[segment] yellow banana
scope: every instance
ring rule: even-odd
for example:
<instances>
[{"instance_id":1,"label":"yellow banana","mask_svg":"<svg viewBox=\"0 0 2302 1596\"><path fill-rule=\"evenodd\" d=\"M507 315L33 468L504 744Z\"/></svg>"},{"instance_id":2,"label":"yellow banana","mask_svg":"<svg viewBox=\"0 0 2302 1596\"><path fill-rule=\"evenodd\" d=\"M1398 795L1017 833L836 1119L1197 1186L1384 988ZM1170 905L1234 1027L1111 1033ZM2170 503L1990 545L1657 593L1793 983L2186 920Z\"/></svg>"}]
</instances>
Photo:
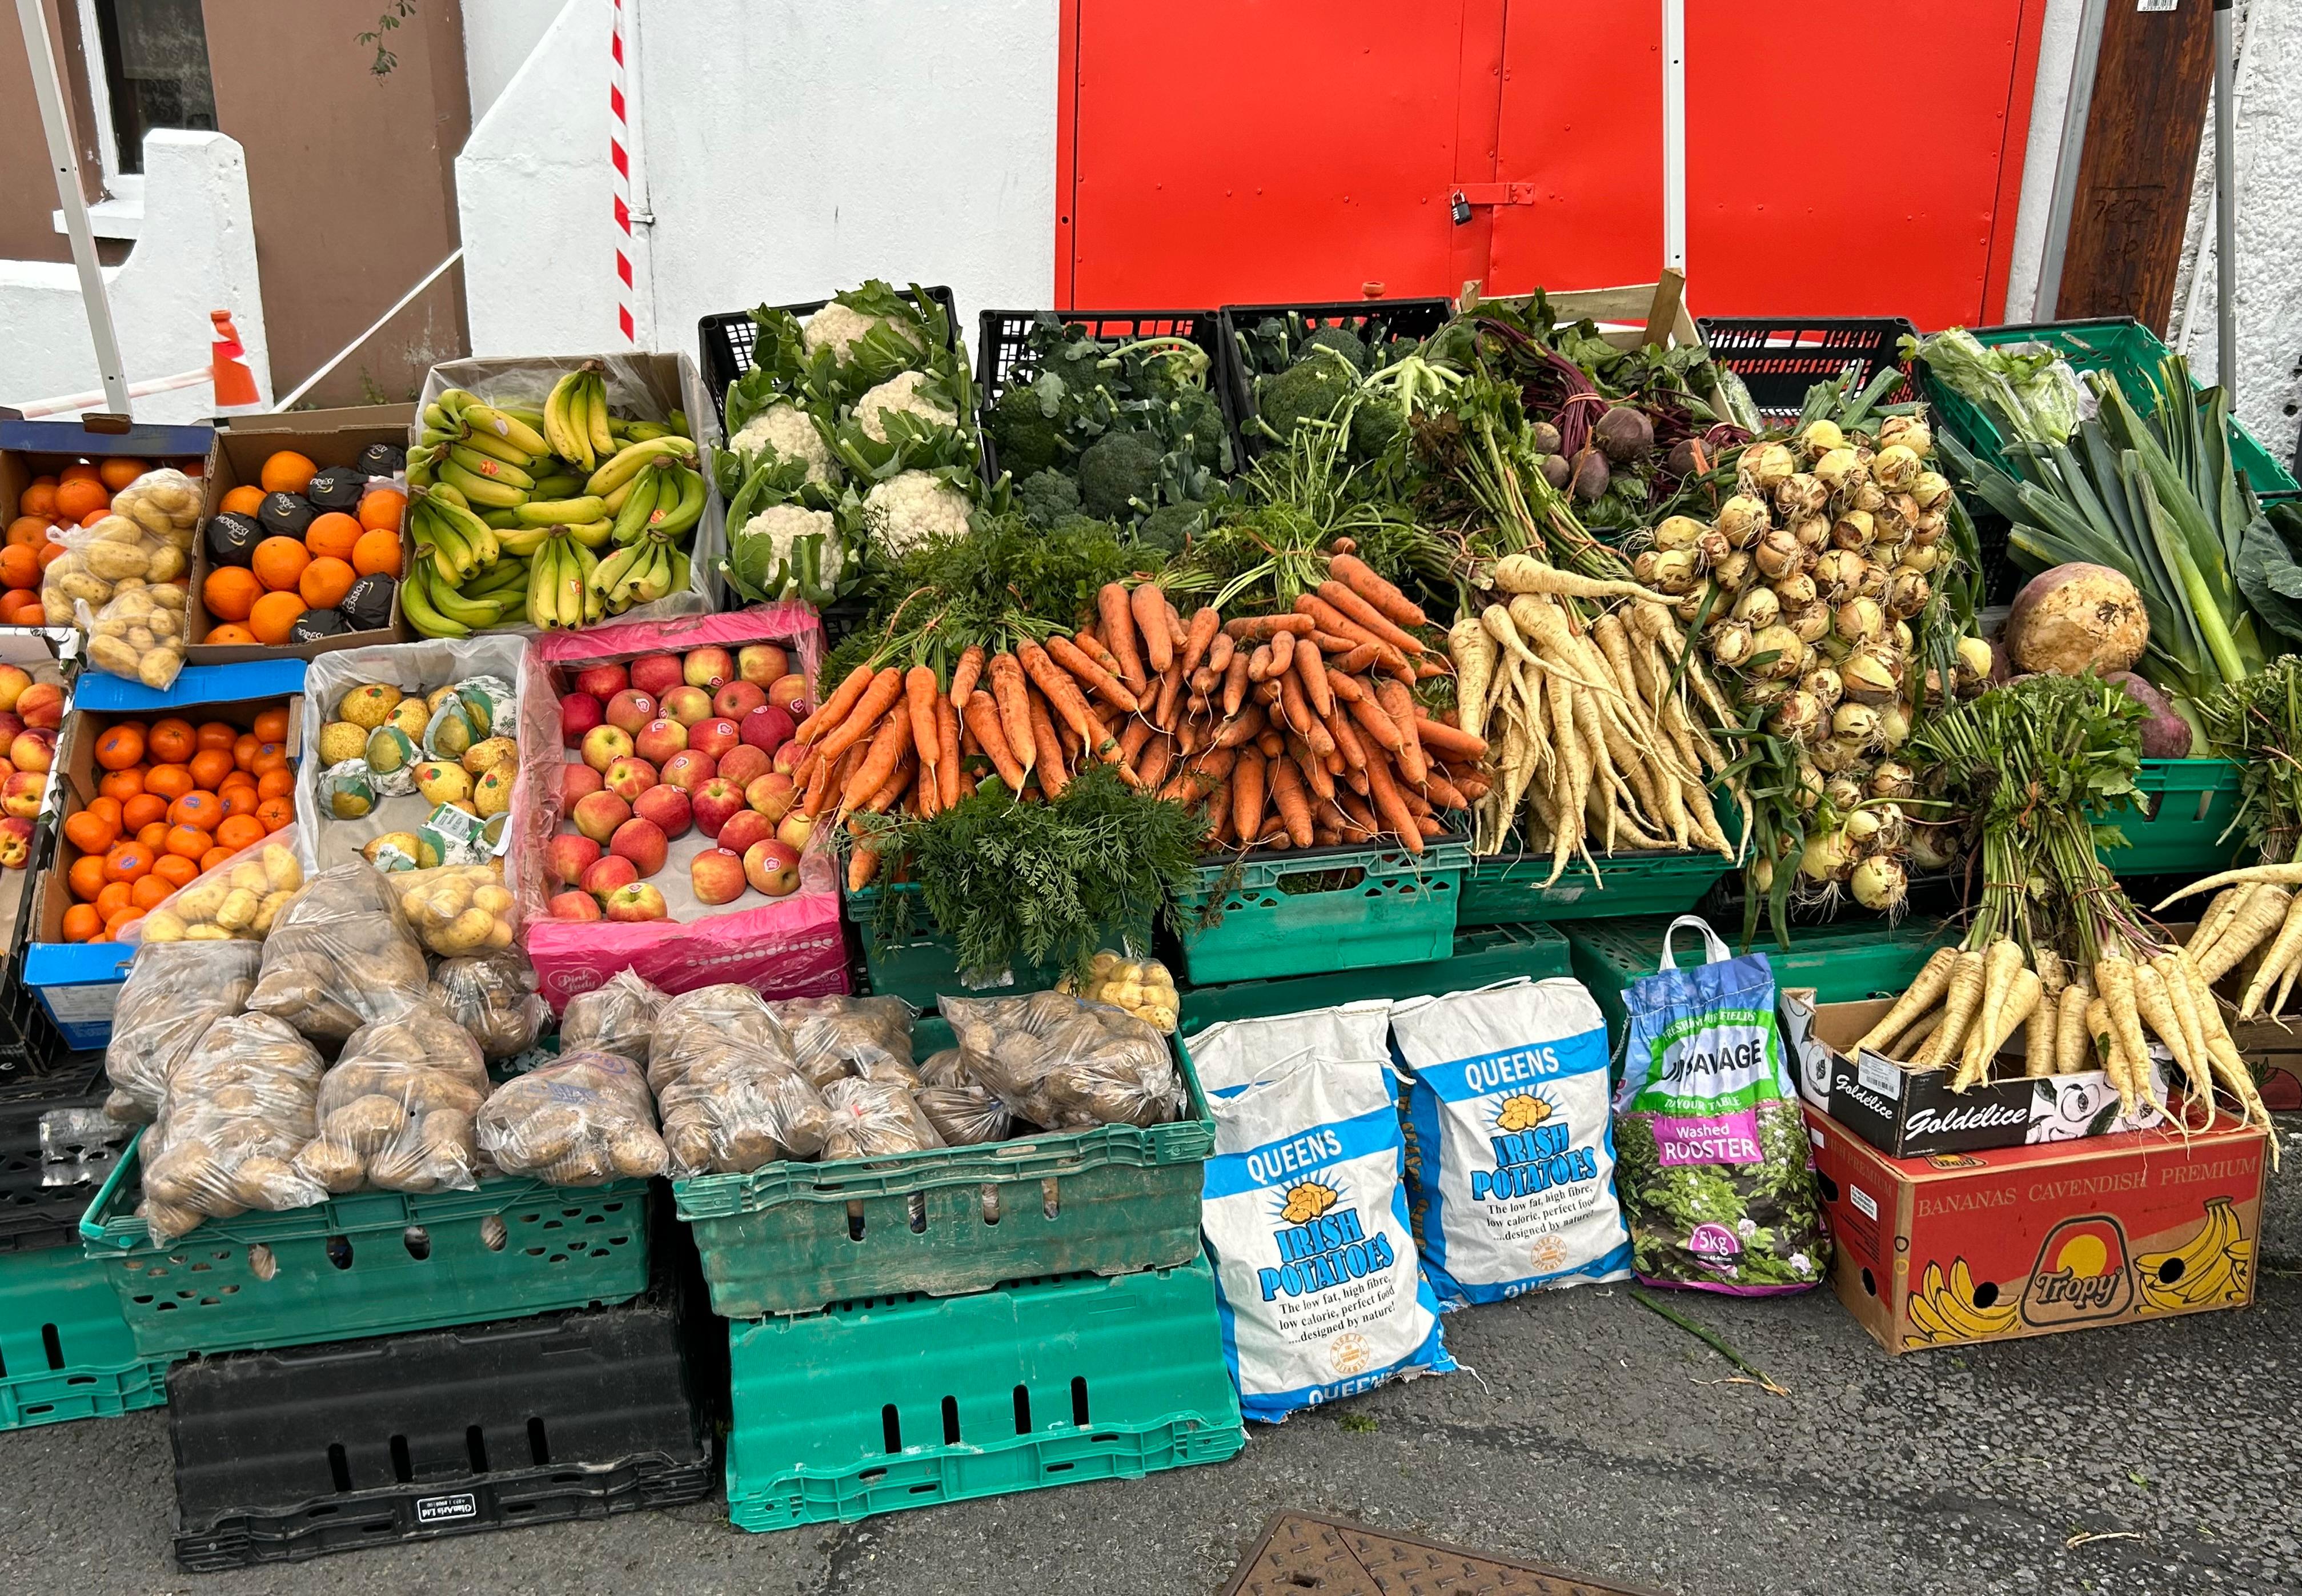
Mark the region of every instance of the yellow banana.
<instances>
[{"instance_id":1,"label":"yellow banana","mask_svg":"<svg viewBox=\"0 0 2302 1596\"><path fill-rule=\"evenodd\" d=\"M464 443L459 443L449 449L448 462L487 481L517 488L525 495L533 485L534 478L520 465L502 460Z\"/></svg>"},{"instance_id":2,"label":"yellow banana","mask_svg":"<svg viewBox=\"0 0 2302 1596\"><path fill-rule=\"evenodd\" d=\"M507 441L483 431L457 434L449 442L450 455L459 449L472 455L499 462L532 476L535 459Z\"/></svg>"},{"instance_id":3,"label":"yellow banana","mask_svg":"<svg viewBox=\"0 0 2302 1596\"><path fill-rule=\"evenodd\" d=\"M584 382L581 369L562 374L546 400L543 415L543 432L551 452L588 474L596 465L591 452L587 433L574 424L571 407L574 398Z\"/></svg>"},{"instance_id":4,"label":"yellow banana","mask_svg":"<svg viewBox=\"0 0 2302 1596\"><path fill-rule=\"evenodd\" d=\"M592 585L592 575L597 567L597 558L590 548L577 542L573 546L581 579L582 623L590 623L602 618L605 613L604 598Z\"/></svg>"},{"instance_id":5,"label":"yellow banana","mask_svg":"<svg viewBox=\"0 0 2302 1596\"><path fill-rule=\"evenodd\" d=\"M587 493L606 495L625 483L651 459L668 456L685 463L693 463L696 447L691 441L673 435L631 443L600 467L586 483Z\"/></svg>"},{"instance_id":6,"label":"yellow banana","mask_svg":"<svg viewBox=\"0 0 2302 1596\"><path fill-rule=\"evenodd\" d=\"M496 407L483 404L466 406L462 416L463 424L476 436L491 436L531 458L549 452L550 447L545 438L534 428Z\"/></svg>"},{"instance_id":7,"label":"yellow banana","mask_svg":"<svg viewBox=\"0 0 2302 1596\"><path fill-rule=\"evenodd\" d=\"M571 537L578 545L589 549L596 549L609 541L613 523L604 517L591 521L564 524Z\"/></svg>"},{"instance_id":8,"label":"yellow banana","mask_svg":"<svg viewBox=\"0 0 2302 1596\"><path fill-rule=\"evenodd\" d=\"M517 514L525 525L536 526L587 522L601 518L609 514L603 500L594 494L578 497L547 500L533 499L517 508Z\"/></svg>"},{"instance_id":9,"label":"yellow banana","mask_svg":"<svg viewBox=\"0 0 2302 1596\"><path fill-rule=\"evenodd\" d=\"M511 508L526 501L526 491L467 469L452 458L441 461L436 468L440 480L455 488L472 504L498 508Z\"/></svg>"},{"instance_id":10,"label":"yellow banana","mask_svg":"<svg viewBox=\"0 0 2302 1596\"><path fill-rule=\"evenodd\" d=\"M498 532L499 549L504 553L514 556L533 556L549 538L551 528L540 526Z\"/></svg>"},{"instance_id":11,"label":"yellow banana","mask_svg":"<svg viewBox=\"0 0 2302 1596\"><path fill-rule=\"evenodd\" d=\"M604 458L613 454L618 446L609 430L609 408L604 375L594 372L588 383L588 436L596 457Z\"/></svg>"}]
</instances>

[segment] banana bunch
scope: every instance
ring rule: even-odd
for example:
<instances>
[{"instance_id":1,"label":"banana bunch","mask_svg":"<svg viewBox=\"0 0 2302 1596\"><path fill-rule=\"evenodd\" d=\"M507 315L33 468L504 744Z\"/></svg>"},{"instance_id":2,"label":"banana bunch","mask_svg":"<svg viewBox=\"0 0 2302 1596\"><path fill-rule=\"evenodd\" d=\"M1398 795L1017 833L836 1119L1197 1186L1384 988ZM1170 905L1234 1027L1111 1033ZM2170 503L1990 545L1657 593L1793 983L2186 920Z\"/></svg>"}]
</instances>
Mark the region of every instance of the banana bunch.
<instances>
[{"instance_id":1,"label":"banana bunch","mask_svg":"<svg viewBox=\"0 0 2302 1596\"><path fill-rule=\"evenodd\" d=\"M550 527L533 559L527 580L525 619L539 630L572 629L602 619L607 612L603 596L592 588L591 579L600 562L592 547L576 538L567 527Z\"/></svg>"},{"instance_id":2,"label":"banana bunch","mask_svg":"<svg viewBox=\"0 0 2302 1596\"><path fill-rule=\"evenodd\" d=\"M2159 1254L2138 1254L2135 1259L2142 1296L2148 1308L2168 1312L2245 1301L2250 1291L2255 1247L2253 1239L2245 1236L2228 1197L2210 1198L2199 1232L2180 1248Z\"/></svg>"},{"instance_id":3,"label":"banana bunch","mask_svg":"<svg viewBox=\"0 0 2302 1596\"><path fill-rule=\"evenodd\" d=\"M1967 1341L2003 1334L2015 1327L2019 1307L2011 1297L2004 1297L1986 1308L1976 1302L1976 1288L1963 1257L1955 1258L1947 1276L1937 1261L1929 1263L1909 1300L1909 1318L1918 1334L1911 1338L1912 1344Z\"/></svg>"}]
</instances>

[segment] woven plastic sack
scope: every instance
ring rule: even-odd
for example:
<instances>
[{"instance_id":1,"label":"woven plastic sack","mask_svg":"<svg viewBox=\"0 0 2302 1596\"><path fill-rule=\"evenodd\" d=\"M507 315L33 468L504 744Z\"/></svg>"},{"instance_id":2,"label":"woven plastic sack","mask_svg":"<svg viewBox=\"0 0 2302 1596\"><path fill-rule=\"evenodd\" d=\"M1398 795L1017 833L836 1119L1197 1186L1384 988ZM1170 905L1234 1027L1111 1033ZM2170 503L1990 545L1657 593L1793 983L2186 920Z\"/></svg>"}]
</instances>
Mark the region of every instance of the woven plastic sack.
<instances>
[{"instance_id":1,"label":"woven plastic sack","mask_svg":"<svg viewBox=\"0 0 2302 1596\"><path fill-rule=\"evenodd\" d=\"M293 1160L315 1133L316 1096L323 1065L319 1053L286 1023L262 1014L240 1014L214 1020L188 1056L171 1071L161 1111L143 1143L143 1203L139 1208L155 1242L164 1246L208 1218L230 1218L248 1210L284 1211L318 1204L328 1195L324 1188L297 1169Z\"/></svg>"},{"instance_id":2,"label":"woven plastic sack","mask_svg":"<svg viewBox=\"0 0 2302 1596\"><path fill-rule=\"evenodd\" d=\"M118 997L105 1056L106 1074L115 1092L106 1112L139 1121L151 1120L159 1112L170 1072L193 1053L213 1021L240 1011L256 980L261 950L249 943L223 941L149 944L137 951Z\"/></svg>"},{"instance_id":3,"label":"woven plastic sack","mask_svg":"<svg viewBox=\"0 0 2302 1596\"><path fill-rule=\"evenodd\" d=\"M668 1170L668 1155L657 1125L654 1098L640 1069L628 1059L604 1051L574 1051L499 1087L480 1112L477 1127L480 1149L504 1173L540 1178L558 1186L596 1186L617 1180L661 1175Z\"/></svg>"}]
</instances>

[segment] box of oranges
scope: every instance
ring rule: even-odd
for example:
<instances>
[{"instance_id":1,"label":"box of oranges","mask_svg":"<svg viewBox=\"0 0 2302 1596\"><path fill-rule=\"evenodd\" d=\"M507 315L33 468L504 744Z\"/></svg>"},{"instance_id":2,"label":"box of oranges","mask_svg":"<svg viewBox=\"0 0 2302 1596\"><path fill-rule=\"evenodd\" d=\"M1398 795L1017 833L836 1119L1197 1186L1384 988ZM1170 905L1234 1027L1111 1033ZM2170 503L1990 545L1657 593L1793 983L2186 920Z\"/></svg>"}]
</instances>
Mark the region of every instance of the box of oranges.
<instances>
[{"instance_id":1,"label":"box of oranges","mask_svg":"<svg viewBox=\"0 0 2302 1596\"><path fill-rule=\"evenodd\" d=\"M335 649L393 642L402 637L397 585L404 566L405 449L412 407L387 406L264 416L219 426L208 475L200 534L194 551L187 662L195 666L291 657L307 659Z\"/></svg>"},{"instance_id":2,"label":"box of oranges","mask_svg":"<svg viewBox=\"0 0 2302 1596\"><path fill-rule=\"evenodd\" d=\"M0 528L4 528L4 543L0 543L0 626L42 626L45 620L41 597L43 570L68 551L57 536L65 531L92 526L110 512L113 495L152 469L171 466L196 478L204 474L214 432L209 426L139 425L106 433L81 424L0 419Z\"/></svg>"},{"instance_id":3,"label":"box of oranges","mask_svg":"<svg viewBox=\"0 0 2302 1596\"><path fill-rule=\"evenodd\" d=\"M52 808L57 828L48 865L36 883L24 973L74 1048L100 1046L132 948L121 945L121 934L170 894L295 819L293 758L302 750L302 697L295 695L133 714L79 709L68 719L58 752Z\"/></svg>"}]
</instances>

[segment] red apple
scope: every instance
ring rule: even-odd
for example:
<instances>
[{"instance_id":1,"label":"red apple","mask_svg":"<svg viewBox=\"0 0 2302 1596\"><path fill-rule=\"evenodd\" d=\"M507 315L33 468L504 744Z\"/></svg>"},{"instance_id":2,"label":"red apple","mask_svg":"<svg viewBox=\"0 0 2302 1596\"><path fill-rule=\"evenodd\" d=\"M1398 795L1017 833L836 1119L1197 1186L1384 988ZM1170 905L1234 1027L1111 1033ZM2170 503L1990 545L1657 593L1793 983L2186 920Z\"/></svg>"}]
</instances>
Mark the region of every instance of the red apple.
<instances>
[{"instance_id":1,"label":"red apple","mask_svg":"<svg viewBox=\"0 0 2302 1596\"><path fill-rule=\"evenodd\" d=\"M747 808L741 810L727 818L715 838L721 848L740 855L754 843L766 840L773 836L773 822L757 811Z\"/></svg>"},{"instance_id":2,"label":"red apple","mask_svg":"<svg viewBox=\"0 0 2302 1596\"><path fill-rule=\"evenodd\" d=\"M688 747L712 756L715 761L741 743L736 723L731 719L715 718L700 721L688 728Z\"/></svg>"},{"instance_id":3,"label":"red apple","mask_svg":"<svg viewBox=\"0 0 2302 1596\"><path fill-rule=\"evenodd\" d=\"M787 710L769 705L763 705L753 709L739 718L739 734L743 743L772 753L793 736L794 725Z\"/></svg>"},{"instance_id":4,"label":"red apple","mask_svg":"<svg viewBox=\"0 0 2302 1596\"><path fill-rule=\"evenodd\" d=\"M799 796L797 785L789 775L780 771L771 771L747 785L744 794L747 804L768 819L771 825L783 819Z\"/></svg>"},{"instance_id":5,"label":"red apple","mask_svg":"<svg viewBox=\"0 0 2302 1596\"><path fill-rule=\"evenodd\" d=\"M652 876L662 868L666 858L668 841L661 828L651 821L638 819L626 820L618 829L609 843L609 853L631 861L640 878Z\"/></svg>"},{"instance_id":6,"label":"red apple","mask_svg":"<svg viewBox=\"0 0 2302 1596\"><path fill-rule=\"evenodd\" d=\"M547 869L555 881L566 885L572 885L581 880L585 870L602 855L601 842L587 835L562 833L552 837L547 851Z\"/></svg>"},{"instance_id":7,"label":"red apple","mask_svg":"<svg viewBox=\"0 0 2302 1596\"><path fill-rule=\"evenodd\" d=\"M716 761L711 755L691 748L675 754L665 764L660 774L663 781L690 793L717 774Z\"/></svg>"},{"instance_id":8,"label":"red apple","mask_svg":"<svg viewBox=\"0 0 2302 1596\"><path fill-rule=\"evenodd\" d=\"M748 744L740 744L718 757L717 774L741 791L770 769L769 754Z\"/></svg>"},{"instance_id":9,"label":"red apple","mask_svg":"<svg viewBox=\"0 0 2302 1596\"><path fill-rule=\"evenodd\" d=\"M642 794L633 805L633 813L657 827L667 839L676 838L689 831L692 821L692 805L689 794L678 787L660 784Z\"/></svg>"},{"instance_id":10,"label":"red apple","mask_svg":"<svg viewBox=\"0 0 2302 1596\"><path fill-rule=\"evenodd\" d=\"M53 729L33 728L21 732L10 742L5 757L16 772L46 772L53 763L56 735Z\"/></svg>"},{"instance_id":11,"label":"red apple","mask_svg":"<svg viewBox=\"0 0 2302 1596\"><path fill-rule=\"evenodd\" d=\"M735 662L726 649L715 646L706 646L689 651L683 663L683 676L686 684L713 692L735 676Z\"/></svg>"},{"instance_id":12,"label":"red apple","mask_svg":"<svg viewBox=\"0 0 2302 1596\"><path fill-rule=\"evenodd\" d=\"M770 839L752 844L744 857L744 869L749 885L768 896L786 896L796 888L799 881L799 853L779 840Z\"/></svg>"},{"instance_id":13,"label":"red apple","mask_svg":"<svg viewBox=\"0 0 2302 1596\"><path fill-rule=\"evenodd\" d=\"M660 711L657 702L651 695L635 689L626 688L613 694L605 706L605 720L634 738L649 722L658 718Z\"/></svg>"},{"instance_id":14,"label":"red apple","mask_svg":"<svg viewBox=\"0 0 2302 1596\"><path fill-rule=\"evenodd\" d=\"M0 665L0 711L13 711L24 691L33 685L31 676L21 668L13 665Z\"/></svg>"},{"instance_id":15,"label":"red apple","mask_svg":"<svg viewBox=\"0 0 2302 1596\"><path fill-rule=\"evenodd\" d=\"M742 790L722 775L717 775L699 784L687 795L694 825L705 836L717 838L728 817L744 811L744 803Z\"/></svg>"},{"instance_id":16,"label":"red apple","mask_svg":"<svg viewBox=\"0 0 2302 1596\"><path fill-rule=\"evenodd\" d=\"M660 717L648 722L634 737L634 752L660 767L674 754L688 747L690 739L687 728L678 721Z\"/></svg>"},{"instance_id":17,"label":"red apple","mask_svg":"<svg viewBox=\"0 0 2302 1596\"><path fill-rule=\"evenodd\" d=\"M569 891L558 894L550 899L548 905L550 917L556 920L592 921L601 920L602 914L598 900L588 893L581 891Z\"/></svg>"},{"instance_id":18,"label":"red apple","mask_svg":"<svg viewBox=\"0 0 2302 1596\"><path fill-rule=\"evenodd\" d=\"M713 695L712 705L715 713L722 718L740 722L747 713L768 705L764 688L748 681L739 679L727 682Z\"/></svg>"},{"instance_id":19,"label":"red apple","mask_svg":"<svg viewBox=\"0 0 2302 1596\"><path fill-rule=\"evenodd\" d=\"M795 738L787 740L774 750L771 758L771 769L777 773L791 775L795 771L799 761L806 751Z\"/></svg>"},{"instance_id":20,"label":"red apple","mask_svg":"<svg viewBox=\"0 0 2302 1596\"><path fill-rule=\"evenodd\" d=\"M681 685L684 679L681 662L677 656L663 651L639 656L629 663L628 675L633 687L658 698L672 688Z\"/></svg>"},{"instance_id":21,"label":"red apple","mask_svg":"<svg viewBox=\"0 0 2302 1596\"><path fill-rule=\"evenodd\" d=\"M634 754L622 757L609 765L604 777L604 788L627 802L634 802L640 794L659 783L660 777L655 766Z\"/></svg>"},{"instance_id":22,"label":"red apple","mask_svg":"<svg viewBox=\"0 0 2302 1596\"><path fill-rule=\"evenodd\" d=\"M790 710L808 699L807 684L804 677L795 673L778 677L769 685L769 700L770 705Z\"/></svg>"},{"instance_id":23,"label":"red apple","mask_svg":"<svg viewBox=\"0 0 2302 1596\"><path fill-rule=\"evenodd\" d=\"M559 700L560 731L564 746L577 747L589 732L604 723L604 714L599 700L587 693L573 693Z\"/></svg>"},{"instance_id":24,"label":"red apple","mask_svg":"<svg viewBox=\"0 0 2302 1596\"><path fill-rule=\"evenodd\" d=\"M631 735L611 724L593 727L583 739L580 751L584 761L596 770L604 771L618 760L631 755L634 752Z\"/></svg>"},{"instance_id":25,"label":"red apple","mask_svg":"<svg viewBox=\"0 0 2302 1596\"><path fill-rule=\"evenodd\" d=\"M754 643L743 646L736 654L736 673L739 679L764 689L789 671L788 655L783 648L769 643Z\"/></svg>"},{"instance_id":26,"label":"red apple","mask_svg":"<svg viewBox=\"0 0 2302 1596\"><path fill-rule=\"evenodd\" d=\"M606 901L606 918L611 921L627 923L661 920L667 918L667 906L661 892L650 883L637 882L618 888L609 894Z\"/></svg>"},{"instance_id":27,"label":"red apple","mask_svg":"<svg viewBox=\"0 0 2302 1596\"><path fill-rule=\"evenodd\" d=\"M776 839L795 851L804 850L811 837L814 822L813 818L794 810L785 815L777 826Z\"/></svg>"},{"instance_id":28,"label":"red apple","mask_svg":"<svg viewBox=\"0 0 2302 1596\"><path fill-rule=\"evenodd\" d=\"M33 823L29 819L12 814L0 819L0 869L23 869L27 865L34 831Z\"/></svg>"},{"instance_id":29,"label":"red apple","mask_svg":"<svg viewBox=\"0 0 2302 1596\"><path fill-rule=\"evenodd\" d=\"M604 846L622 825L630 819L632 811L629 803L611 792L603 791L588 795L576 804L571 818L578 832L596 844Z\"/></svg>"},{"instance_id":30,"label":"red apple","mask_svg":"<svg viewBox=\"0 0 2302 1596\"><path fill-rule=\"evenodd\" d=\"M589 694L603 701L609 700L630 685L626 669L620 664L610 663L588 667L578 672L575 684L576 690Z\"/></svg>"},{"instance_id":31,"label":"red apple","mask_svg":"<svg viewBox=\"0 0 2302 1596\"><path fill-rule=\"evenodd\" d=\"M739 855L723 849L715 848L699 853L690 861L691 883L694 895L702 903L715 905L727 903L743 895L748 883L744 861Z\"/></svg>"},{"instance_id":32,"label":"red apple","mask_svg":"<svg viewBox=\"0 0 2302 1596\"><path fill-rule=\"evenodd\" d=\"M662 713L676 720L684 726L692 726L711 715L711 694L702 688L682 685L667 691L662 699Z\"/></svg>"},{"instance_id":33,"label":"red apple","mask_svg":"<svg viewBox=\"0 0 2302 1596\"><path fill-rule=\"evenodd\" d=\"M29 771L14 771L0 781L0 813L30 819L38 818L47 778L46 775Z\"/></svg>"},{"instance_id":34,"label":"red apple","mask_svg":"<svg viewBox=\"0 0 2302 1596\"><path fill-rule=\"evenodd\" d=\"M631 861L617 854L606 853L586 869L578 884L582 890L596 898L603 899L609 892L638 879L638 871Z\"/></svg>"},{"instance_id":35,"label":"red apple","mask_svg":"<svg viewBox=\"0 0 2302 1596\"><path fill-rule=\"evenodd\" d=\"M67 701L62 688L53 684L36 681L22 690L13 707L13 711L21 717L28 728L54 730L61 727Z\"/></svg>"},{"instance_id":36,"label":"red apple","mask_svg":"<svg viewBox=\"0 0 2302 1596\"><path fill-rule=\"evenodd\" d=\"M572 762L562 765L562 813L572 812L574 805L588 794L604 790L603 774L583 762Z\"/></svg>"}]
</instances>

